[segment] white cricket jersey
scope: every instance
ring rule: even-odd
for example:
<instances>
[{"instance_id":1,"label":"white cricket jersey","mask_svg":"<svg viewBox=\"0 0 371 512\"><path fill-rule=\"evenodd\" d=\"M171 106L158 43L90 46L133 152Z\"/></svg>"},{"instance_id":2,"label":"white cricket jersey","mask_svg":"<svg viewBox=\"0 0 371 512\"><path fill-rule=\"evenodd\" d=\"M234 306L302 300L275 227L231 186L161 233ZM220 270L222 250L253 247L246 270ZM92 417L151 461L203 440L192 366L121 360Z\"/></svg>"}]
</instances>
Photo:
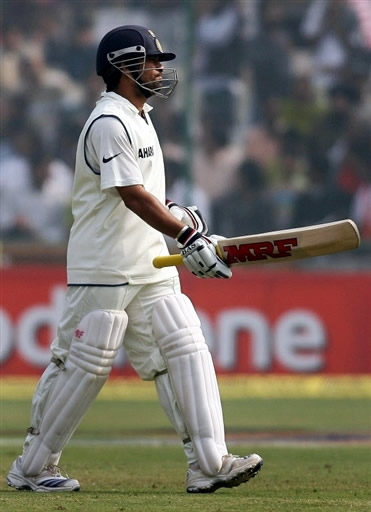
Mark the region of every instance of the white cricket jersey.
<instances>
[{"instance_id":1,"label":"white cricket jersey","mask_svg":"<svg viewBox=\"0 0 371 512\"><path fill-rule=\"evenodd\" d=\"M72 204L72 209L74 220L71 230L67 255L68 284L93 285L111 285L152 283L178 275L175 267L155 269L151 263L155 256L169 254L163 235L151 227L126 207L116 188L139 184L165 204L165 181L163 157L157 136L148 114L152 107L144 105L145 119L139 114L138 109L127 100L114 92L104 92L83 128L78 142Z\"/></svg>"}]
</instances>

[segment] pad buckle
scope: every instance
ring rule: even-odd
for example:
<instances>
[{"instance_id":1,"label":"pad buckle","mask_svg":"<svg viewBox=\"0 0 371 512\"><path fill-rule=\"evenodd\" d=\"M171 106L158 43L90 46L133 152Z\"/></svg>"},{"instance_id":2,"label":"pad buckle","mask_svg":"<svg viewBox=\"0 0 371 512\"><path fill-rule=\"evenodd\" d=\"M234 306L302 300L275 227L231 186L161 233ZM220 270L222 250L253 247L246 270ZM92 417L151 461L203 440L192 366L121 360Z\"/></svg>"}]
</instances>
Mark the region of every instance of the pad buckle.
<instances>
[{"instance_id":1,"label":"pad buckle","mask_svg":"<svg viewBox=\"0 0 371 512\"><path fill-rule=\"evenodd\" d=\"M51 358L51 362L55 364L57 366L63 370L64 370L65 366L63 361L57 358L53 357Z\"/></svg>"},{"instance_id":2,"label":"pad buckle","mask_svg":"<svg viewBox=\"0 0 371 512\"><path fill-rule=\"evenodd\" d=\"M35 428L31 426L28 428L27 428L26 432L29 434L35 435L39 435L40 433L40 431Z\"/></svg>"}]
</instances>

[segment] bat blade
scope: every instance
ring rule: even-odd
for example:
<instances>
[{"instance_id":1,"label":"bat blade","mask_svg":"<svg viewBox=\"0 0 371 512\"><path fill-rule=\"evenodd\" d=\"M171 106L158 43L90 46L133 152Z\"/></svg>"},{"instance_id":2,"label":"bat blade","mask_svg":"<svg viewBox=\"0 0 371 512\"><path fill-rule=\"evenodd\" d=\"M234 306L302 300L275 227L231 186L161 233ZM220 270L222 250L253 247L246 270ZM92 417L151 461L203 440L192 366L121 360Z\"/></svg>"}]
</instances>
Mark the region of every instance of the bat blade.
<instances>
[{"instance_id":1,"label":"bat blade","mask_svg":"<svg viewBox=\"0 0 371 512\"><path fill-rule=\"evenodd\" d=\"M273 263L281 261L295 260L331 254L357 248L361 242L357 226L351 219L341 221L267 233L221 240L218 244L222 252L223 258L229 265L239 265L265 263Z\"/></svg>"},{"instance_id":2,"label":"bat blade","mask_svg":"<svg viewBox=\"0 0 371 512\"><path fill-rule=\"evenodd\" d=\"M218 241L218 248L223 259L229 266L236 266L258 264L267 264L309 258L341 252L357 248L360 243L360 236L356 224L349 219L339 221L304 227L225 239ZM181 254L154 258L153 263L156 268L161 268L165 266L181 265L183 261Z\"/></svg>"}]
</instances>

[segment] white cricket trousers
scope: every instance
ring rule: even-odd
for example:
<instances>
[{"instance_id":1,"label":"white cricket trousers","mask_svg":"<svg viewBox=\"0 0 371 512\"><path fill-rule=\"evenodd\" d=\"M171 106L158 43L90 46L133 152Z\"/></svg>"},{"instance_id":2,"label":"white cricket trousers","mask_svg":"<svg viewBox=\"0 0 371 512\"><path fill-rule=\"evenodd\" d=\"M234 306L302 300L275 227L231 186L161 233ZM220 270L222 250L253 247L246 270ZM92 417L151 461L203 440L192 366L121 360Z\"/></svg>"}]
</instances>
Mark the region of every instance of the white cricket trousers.
<instances>
[{"instance_id":1,"label":"white cricket trousers","mask_svg":"<svg viewBox=\"0 0 371 512\"><path fill-rule=\"evenodd\" d=\"M68 354L73 334L82 318L88 313L99 309L112 310L125 310L128 316L128 326L124 338L123 345L132 366L143 380L153 380L157 373L166 369L166 365L154 338L152 326L152 314L154 306L159 299L165 296L181 292L179 277L155 283L142 285L127 285L114 287L94 286L69 286L66 293L64 309L57 331L57 335L51 346L52 356L64 362Z\"/></svg>"}]
</instances>

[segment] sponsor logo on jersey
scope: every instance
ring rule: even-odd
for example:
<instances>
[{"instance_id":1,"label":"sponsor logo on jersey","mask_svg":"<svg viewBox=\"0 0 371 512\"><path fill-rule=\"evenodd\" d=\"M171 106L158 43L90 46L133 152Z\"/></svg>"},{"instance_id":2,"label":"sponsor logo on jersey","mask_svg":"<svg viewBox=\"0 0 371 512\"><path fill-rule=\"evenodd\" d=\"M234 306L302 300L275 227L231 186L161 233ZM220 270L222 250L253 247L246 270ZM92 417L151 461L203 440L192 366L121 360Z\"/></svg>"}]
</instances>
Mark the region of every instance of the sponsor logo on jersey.
<instances>
[{"instance_id":1,"label":"sponsor logo on jersey","mask_svg":"<svg viewBox=\"0 0 371 512\"><path fill-rule=\"evenodd\" d=\"M112 156L105 158L107 157L103 156L103 163L107 163L121 154L123 153L121 152L119 153L118 153Z\"/></svg>"},{"instance_id":2,"label":"sponsor logo on jersey","mask_svg":"<svg viewBox=\"0 0 371 512\"><path fill-rule=\"evenodd\" d=\"M265 260L269 258L288 258L292 256L291 248L298 246L298 238L288 238L286 239L278 239L273 241L263 241L252 243L243 243L237 246L236 244L223 246L223 250L226 255L225 261L229 264L241 263L249 261Z\"/></svg>"},{"instance_id":3,"label":"sponsor logo on jersey","mask_svg":"<svg viewBox=\"0 0 371 512\"><path fill-rule=\"evenodd\" d=\"M154 150L153 146L151 146L149 147L143 148L139 148L138 155L139 158L148 158L154 156Z\"/></svg>"}]
</instances>

